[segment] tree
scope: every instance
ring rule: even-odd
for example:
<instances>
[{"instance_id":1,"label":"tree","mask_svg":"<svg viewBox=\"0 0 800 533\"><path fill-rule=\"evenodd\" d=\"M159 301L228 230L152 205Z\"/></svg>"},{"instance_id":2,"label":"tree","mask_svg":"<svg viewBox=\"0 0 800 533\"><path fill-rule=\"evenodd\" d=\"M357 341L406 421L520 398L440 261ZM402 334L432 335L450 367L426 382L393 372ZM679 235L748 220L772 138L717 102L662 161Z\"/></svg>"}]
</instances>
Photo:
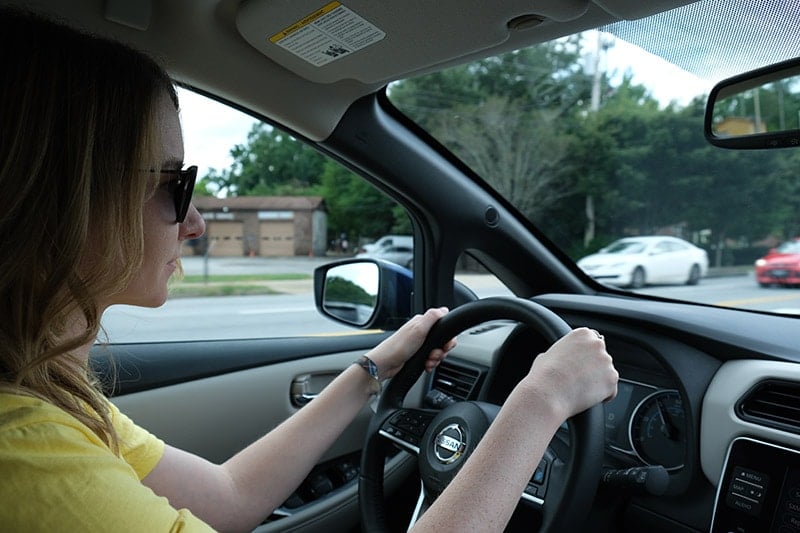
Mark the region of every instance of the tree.
<instances>
[{"instance_id":1,"label":"tree","mask_svg":"<svg viewBox=\"0 0 800 533\"><path fill-rule=\"evenodd\" d=\"M274 195L304 195L313 194L318 185L325 161L325 157L317 151L296 140L284 132L263 123L255 123L248 135L246 145L235 145L230 152L234 162L231 168L218 173L214 172L209 174L208 179L221 190L233 196Z\"/></svg>"},{"instance_id":2,"label":"tree","mask_svg":"<svg viewBox=\"0 0 800 533\"><path fill-rule=\"evenodd\" d=\"M398 207L394 201L372 185L333 160L327 160L321 178L320 194L325 198L328 215L328 225L330 236L334 237L344 233L352 240L358 241L363 238L371 239L387 233L410 233L410 223L404 210Z\"/></svg>"},{"instance_id":3,"label":"tree","mask_svg":"<svg viewBox=\"0 0 800 533\"><path fill-rule=\"evenodd\" d=\"M522 213L531 218L555 203L569 191L569 182L564 179L568 165L567 158L572 140L563 130L558 111L531 110L523 114L515 113L517 106L502 97L489 97L478 106L465 106L456 108L453 113L443 116L436 126L439 139L449 146L469 166L486 179L503 196L510 199Z\"/></svg>"},{"instance_id":4,"label":"tree","mask_svg":"<svg viewBox=\"0 0 800 533\"><path fill-rule=\"evenodd\" d=\"M200 196L207 197L214 196L215 191L217 190L217 186L212 182L208 175L196 181L193 194L198 197ZM213 173L216 171L212 168L209 173Z\"/></svg>"},{"instance_id":5,"label":"tree","mask_svg":"<svg viewBox=\"0 0 800 533\"><path fill-rule=\"evenodd\" d=\"M395 104L431 133L530 218L535 219L570 191L574 184L566 179L569 167L567 157L574 141L568 131L572 120L588 102L591 81L579 64L580 52L578 39L572 38L485 59L431 75L399 82L390 88L390 97Z\"/></svg>"},{"instance_id":6,"label":"tree","mask_svg":"<svg viewBox=\"0 0 800 533\"><path fill-rule=\"evenodd\" d=\"M361 286L348 279L338 276L332 276L326 281L325 290L325 299L333 303L341 305L360 305L374 308L376 304L377 296L370 294Z\"/></svg>"}]
</instances>

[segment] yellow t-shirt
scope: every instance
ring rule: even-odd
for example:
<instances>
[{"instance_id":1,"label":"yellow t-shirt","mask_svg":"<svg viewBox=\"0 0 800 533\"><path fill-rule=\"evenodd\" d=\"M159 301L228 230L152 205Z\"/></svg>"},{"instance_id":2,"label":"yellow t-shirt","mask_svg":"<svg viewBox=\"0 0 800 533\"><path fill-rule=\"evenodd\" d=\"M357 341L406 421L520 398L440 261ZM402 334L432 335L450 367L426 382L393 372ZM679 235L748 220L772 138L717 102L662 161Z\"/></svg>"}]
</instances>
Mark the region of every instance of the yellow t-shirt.
<instances>
[{"instance_id":1,"label":"yellow t-shirt","mask_svg":"<svg viewBox=\"0 0 800 533\"><path fill-rule=\"evenodd\" d=\"M164 443L132 421L111 404L112 421L119 435L121 457L116 456L89 428L64 411L42 400L19 395L0 393L0 531L93 532L177 532L214 531L186 509L178 510L171 506L166 498L159 496L140 482L156 465L164 453Z\"/></svg>"}]
</instances>

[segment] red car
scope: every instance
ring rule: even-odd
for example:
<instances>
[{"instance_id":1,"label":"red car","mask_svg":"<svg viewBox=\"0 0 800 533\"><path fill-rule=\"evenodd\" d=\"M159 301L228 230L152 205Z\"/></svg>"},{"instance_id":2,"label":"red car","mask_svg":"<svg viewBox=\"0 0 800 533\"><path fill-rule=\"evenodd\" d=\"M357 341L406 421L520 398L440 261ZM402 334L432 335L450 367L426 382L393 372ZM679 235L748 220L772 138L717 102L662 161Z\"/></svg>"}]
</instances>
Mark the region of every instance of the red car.
<instances>
[{"instance_id":1,"label":"red car","mask_svg":"<svg viewBox=\"0 0 800 533\"><path fill-rule=\"evenodd\" d=\"M780 245L776 248L771 249L769 253L755 262L756 281L763 287L774 285L800 285L800 236Z\"/></svg>"}]
</instances>

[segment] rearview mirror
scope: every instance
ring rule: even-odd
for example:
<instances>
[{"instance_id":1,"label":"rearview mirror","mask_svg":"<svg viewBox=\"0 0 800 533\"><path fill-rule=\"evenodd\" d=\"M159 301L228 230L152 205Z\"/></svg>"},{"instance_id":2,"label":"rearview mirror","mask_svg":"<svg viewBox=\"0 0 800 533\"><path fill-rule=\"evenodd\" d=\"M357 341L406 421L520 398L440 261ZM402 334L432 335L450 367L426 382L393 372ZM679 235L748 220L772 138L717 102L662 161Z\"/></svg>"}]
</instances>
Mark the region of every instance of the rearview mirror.
<instances>
[{"instance_id":1,"label":"rearview mirror","mask_svg":"<svg viewBox=\"0 0 800 533\"><path fill-rule=\"evenodd\" d=\"M710 93L706 109L704 131L709 142L715 146L738 149L754 149L800 147L800 57L729 78L717 84Z\"/></svg>"}]
</instances>

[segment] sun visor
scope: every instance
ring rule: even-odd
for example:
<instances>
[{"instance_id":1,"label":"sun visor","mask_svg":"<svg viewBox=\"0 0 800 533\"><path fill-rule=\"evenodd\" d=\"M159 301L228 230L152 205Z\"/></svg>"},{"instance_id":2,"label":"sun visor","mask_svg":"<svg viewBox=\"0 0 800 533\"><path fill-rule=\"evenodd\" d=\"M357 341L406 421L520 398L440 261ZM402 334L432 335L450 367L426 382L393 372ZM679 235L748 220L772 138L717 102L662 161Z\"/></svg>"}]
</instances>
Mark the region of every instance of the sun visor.
<instances>
[{"instance_id":1,"label":"sun visor","mask_svg":"<svg viewBox=\"0 0 800 533\"><path fill-rule=\"evenodd\" d=\"M410 0L402 2L363 0L341 0L316 2L303 0L249 0L240 7L236 20L238 30L251 45L273 61L300 76L317 83L331 83L351 79L367 84L377 84L407 76L435 65L456 60L506 42L510 34L509 24L513 21L532 16L555 22L579 18L588 8L589 0L509 0L502 2L488 2L481 0L454 0L438 1L436 10L428 9L430 0ZM452 4L452 10L440 9L443 3Z\"/></svg>"}]
</instances>

